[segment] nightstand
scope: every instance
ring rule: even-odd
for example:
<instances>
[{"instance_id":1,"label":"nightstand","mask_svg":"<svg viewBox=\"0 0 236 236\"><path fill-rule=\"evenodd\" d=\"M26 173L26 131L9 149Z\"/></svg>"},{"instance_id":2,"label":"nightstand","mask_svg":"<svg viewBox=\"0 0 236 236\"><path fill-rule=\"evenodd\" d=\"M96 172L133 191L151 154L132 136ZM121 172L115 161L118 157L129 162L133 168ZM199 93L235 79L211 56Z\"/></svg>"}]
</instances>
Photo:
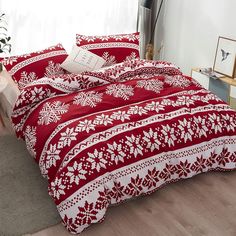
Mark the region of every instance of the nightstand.
<instances>
[{"instance_id":1,"label":"nightstand","mask_svg":"<svg viewBox=\"0 0 236 236\"><path fill-rule=\"evenodd\" d=\"M220 98L229 104L232 108L236 109L236 80L229 77L220 77L219 79L215 79L201 73L198 68L196 69L192 69L191 76L196 80L205 88L211 91L217 95Z\"/></svg>"}]
</instances>

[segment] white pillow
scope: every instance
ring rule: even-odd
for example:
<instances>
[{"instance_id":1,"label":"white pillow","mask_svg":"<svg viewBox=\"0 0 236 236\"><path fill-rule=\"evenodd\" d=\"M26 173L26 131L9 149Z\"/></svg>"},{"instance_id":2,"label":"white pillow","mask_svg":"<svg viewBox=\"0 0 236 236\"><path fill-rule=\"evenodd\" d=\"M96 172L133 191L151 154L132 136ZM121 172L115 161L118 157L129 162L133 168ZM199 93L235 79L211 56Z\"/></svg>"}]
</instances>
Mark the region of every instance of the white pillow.
<instances>
[{"instance_id":1,"label":"white pillow","mask_svg":"<svg viewBox=\"0 0 236 236\"><path fill-rule=\"evenodd\" d=\"M93 53L74 45L71 52L66 59L61 65L62 68L72 73L78 74L84 71L91 71L99 69L104 65L106 61L101 57L100 57Z\"/></svg>"},{"instance_id":2,"label":"white pillow","mask_svg":"<svg viewBox=\"0 0 236 236\"><path fill-rule=\"evenodd\" d=\"M0 73L0 105L5 115L10 118L14 105L20 92L17 86L11 77L11 75L5 70Z\"/></svg>"}]
</instances>

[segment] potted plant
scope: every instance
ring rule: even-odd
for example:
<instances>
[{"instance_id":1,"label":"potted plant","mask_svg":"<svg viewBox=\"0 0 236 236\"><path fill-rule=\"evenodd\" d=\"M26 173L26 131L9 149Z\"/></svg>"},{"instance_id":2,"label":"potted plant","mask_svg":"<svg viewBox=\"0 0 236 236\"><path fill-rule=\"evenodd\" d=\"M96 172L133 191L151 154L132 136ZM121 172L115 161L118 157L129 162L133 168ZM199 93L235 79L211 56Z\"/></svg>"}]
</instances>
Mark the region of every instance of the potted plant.
<instances>
[{"instance_id":1,"label":"potted plant","mask_svg":"<svg viewBox=\"0 0 236 236\"><path fill-rule=\"evenodd\" d=\"M8 42L12 39L11 38L9 35L8 37L7 22L5 18L5 14L4 13L0 15L0 56L1 58L1 54L7 55L8 54L11 52L11 44ZM0 71L2 71L2 65L0 62Z\"/></svg>"}]
</instances>

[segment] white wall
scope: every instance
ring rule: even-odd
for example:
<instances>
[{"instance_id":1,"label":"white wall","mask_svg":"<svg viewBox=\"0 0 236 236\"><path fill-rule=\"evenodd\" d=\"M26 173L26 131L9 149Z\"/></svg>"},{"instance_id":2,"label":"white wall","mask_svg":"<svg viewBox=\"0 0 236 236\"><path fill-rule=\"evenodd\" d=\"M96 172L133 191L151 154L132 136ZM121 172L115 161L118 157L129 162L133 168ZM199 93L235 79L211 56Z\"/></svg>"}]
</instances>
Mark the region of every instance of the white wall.
<instances>
[{"instance_id":1,"label":"white wall","mask_svg":"<svg viewBox=\"0 0 236 236\"><path fill-rule=\"evenodd\" d=\"M198 67L211 67L213 66L218 37L223 36L236 39L236 0L165 0L164 16L163 21L164 29L163 34L164 48L163 59L173 62L181 68L184 73L190 74L191 68Z\"/></svg>"}]
</instances>

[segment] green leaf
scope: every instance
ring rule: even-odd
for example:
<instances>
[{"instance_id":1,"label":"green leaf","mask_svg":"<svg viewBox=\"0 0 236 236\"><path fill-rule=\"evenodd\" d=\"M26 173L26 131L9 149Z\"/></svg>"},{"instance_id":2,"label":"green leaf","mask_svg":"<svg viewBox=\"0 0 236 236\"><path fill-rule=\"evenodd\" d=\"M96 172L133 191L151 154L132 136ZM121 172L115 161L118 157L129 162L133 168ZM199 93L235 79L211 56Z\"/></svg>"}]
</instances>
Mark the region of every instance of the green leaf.
<instances>
[{"instance_id":1,"label":"green leaf","mask_svg":"<svg viewBox=\"0 0 236 236\"><path fill-rule=\"evenodd\" d=\"M7 31L7 28L5 27L0 27L0 29L5 29L3 30Z\"/></svg>"},{"instance_id":2,"label":"green leaf","mask_svg":"<svg viewBox=\"0 0 236 236\"><path fill-rule=\"evenodd\" d=\"M0 39L0 42L4 44L6 44L6 39Z\"/></svg>"},{"instance_id":3,"label":"green leaf","mask_svg":"<svg viewBox=\"0 0 236 236\"><path fill-rule=\"evenodd\" d=\"M0 53L3 53L4 52L1 48L0 51Z\"/></svg>"},{"instance_id":4,"label":"green leaf","mask_svg":"<svg viewBox=\"0 0 236 236\"><path fill-rule=\"evenodd\" d=\"M2 32L0 32L1 38L3 35L5 39L7 36L8 35Z\"/></svg>"}]
</instances>

